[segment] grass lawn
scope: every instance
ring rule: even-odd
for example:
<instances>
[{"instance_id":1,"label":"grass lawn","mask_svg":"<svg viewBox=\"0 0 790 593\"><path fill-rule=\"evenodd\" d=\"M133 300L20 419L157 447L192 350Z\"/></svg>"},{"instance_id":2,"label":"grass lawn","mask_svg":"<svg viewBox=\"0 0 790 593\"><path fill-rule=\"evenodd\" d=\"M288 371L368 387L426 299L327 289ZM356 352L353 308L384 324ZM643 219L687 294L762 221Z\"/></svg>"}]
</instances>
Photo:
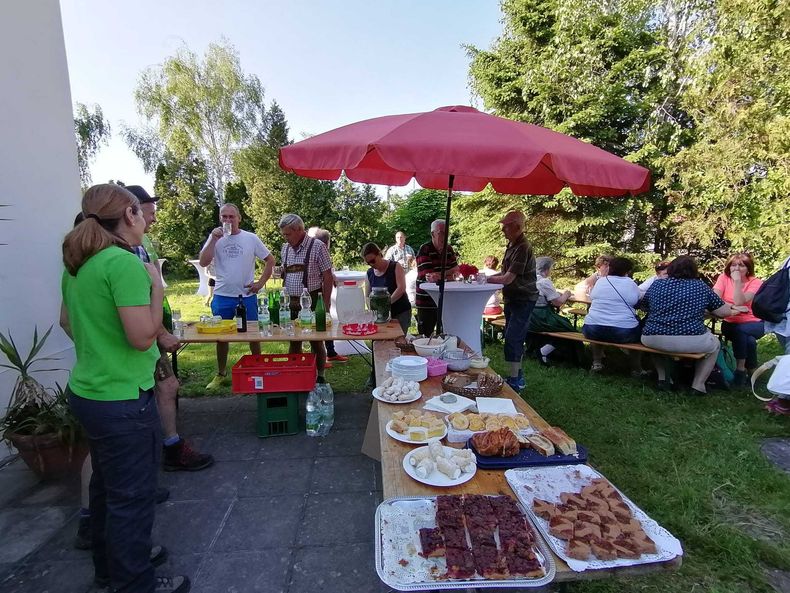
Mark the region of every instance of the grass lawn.
<instances>
[{"instance_id":1,"label":"grass lawn","mask_svg":"<svg viewBox=\"0 0 790 593\"><path fill-rule=\"evenodd\" d=\"M612 351L606 361L611 371L594 377L585 370L561 366L545 369L531 361L524 361L528 385L524 397L548 422L560 426L590 449L590 462L646 511L682 541L685 553L682 568L677 572L616 581L611 579L569 585L568 591L612 593L629 591L738 593L772 591L764 572L773 569L790 570L790 476L774 468L759 451L762 438L790 436L789 419L770 417L751 395L741 392L714 392L706 398L654 391L648 384L628 379L622 354ZM184 396L199 396L215 371L214 347L191 345L179 358ZM336 392L361 391L370 368L355 356L348 365L337 365L326 374ZM183 320L197 319L206 310L200 297L194 296L197 282L172 282L167 291L172 306L181 308ZM501 343L485 348L495 370L504 372ZM760 341L760 360L781 353L772 337ZM247 347L231 346L230 361L247 352ZM264 347L276 351L273 344Z\"/></svg>"}]
</instances>

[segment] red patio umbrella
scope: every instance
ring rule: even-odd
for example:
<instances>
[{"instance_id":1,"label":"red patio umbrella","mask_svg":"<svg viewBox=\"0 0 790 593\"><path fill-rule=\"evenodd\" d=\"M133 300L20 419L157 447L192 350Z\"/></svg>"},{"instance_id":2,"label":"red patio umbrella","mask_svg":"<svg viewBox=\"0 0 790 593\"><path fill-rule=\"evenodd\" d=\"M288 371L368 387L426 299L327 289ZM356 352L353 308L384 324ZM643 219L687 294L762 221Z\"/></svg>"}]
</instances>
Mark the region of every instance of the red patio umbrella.
<instances>
[{"instance_id":1,"label":"red patio umbrella","mask_svg":"<svg viewBox=\"0 0 790 593\"><path fill-rule=\"evenodd\" d=\"M447 190L445 249L449 231L452 190L481 191L489 182L498 193L552 195L567 186L574 194L582 196L618 196L643 193L650 187L650 171L592 145L548 129L487 114L466 106L447 106L430 112L387 116L365 120L335 129L282 148L279 157L280 168L306 177L335 181L343 173L354 182L403 186L413 178L424 188ZM444 283L441 279L438 318L441 327Z\"/></svg>"}]
</instances>

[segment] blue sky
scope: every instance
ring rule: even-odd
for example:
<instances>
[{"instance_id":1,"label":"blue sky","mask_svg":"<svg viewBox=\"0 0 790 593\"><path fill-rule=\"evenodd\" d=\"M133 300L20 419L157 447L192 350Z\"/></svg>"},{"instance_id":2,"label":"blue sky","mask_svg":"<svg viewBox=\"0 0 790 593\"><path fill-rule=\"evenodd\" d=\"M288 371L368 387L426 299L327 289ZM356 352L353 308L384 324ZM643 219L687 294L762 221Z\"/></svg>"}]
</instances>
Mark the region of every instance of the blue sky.
<instances>
[{"instance_id":1,"label":"blue sky","mask_svg":"<svg viewBox=\"0 0 790 593\"><path fill-rule=\"evenodd\" d=\"M468 60L462 43L487 48L501 32L501 14L497 0L308 1L232 0L138 0L134 2L109 2L105 0L60 0L73 101L100 104L114 131L110 144L102 149L91 169L94 183L117 179L153 188L153 178L144 174L138 161L119 137L120 121L135 127L141 123L134 106L133 93L142 70L160 64L182 44L201 54L209 43L225 38L238 50L245 73L257 75L266 89L266 101L277 100L284 111L295 140L358 120L388 114L424 111L445 105L474 104L468 86Z\"/></svg>"}]
</instances>

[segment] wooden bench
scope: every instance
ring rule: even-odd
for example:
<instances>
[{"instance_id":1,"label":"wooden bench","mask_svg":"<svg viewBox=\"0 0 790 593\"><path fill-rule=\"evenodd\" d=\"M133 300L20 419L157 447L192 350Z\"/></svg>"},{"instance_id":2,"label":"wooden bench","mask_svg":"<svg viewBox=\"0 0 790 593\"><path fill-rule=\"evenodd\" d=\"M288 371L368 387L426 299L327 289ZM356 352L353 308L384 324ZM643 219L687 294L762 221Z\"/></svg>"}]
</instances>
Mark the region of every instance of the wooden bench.
<instances>
[{"instance_id":1,"label":"wooden bench","mask_svg":"<svg viewBox=\"0 0 790 593\"><path fill-rule=\"evenodd\" d=\"M698 360L706 357L706 353L686 353L670 352L653 349L637 343L620 344L588 339L582 334L578 332L532 332L536 335L545 336L562 339L623 349L637 351L665 356L675 359L683 359Z\"/></svg>"}]
</instances>

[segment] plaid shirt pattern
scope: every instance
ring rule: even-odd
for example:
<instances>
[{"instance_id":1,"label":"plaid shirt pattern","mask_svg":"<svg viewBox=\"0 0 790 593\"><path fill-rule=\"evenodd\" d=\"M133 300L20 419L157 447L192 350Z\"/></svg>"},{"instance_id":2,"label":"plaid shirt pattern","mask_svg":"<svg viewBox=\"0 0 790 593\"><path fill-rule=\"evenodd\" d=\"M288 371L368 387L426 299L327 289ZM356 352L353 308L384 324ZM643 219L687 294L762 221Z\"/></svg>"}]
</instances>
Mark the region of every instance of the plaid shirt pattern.
<instances>
[{"instance_id":1,"label":"plaid shirt pattern","mask_svg":"<svg viewBox=\"0 0 790 593\"><path fill-rule=\"evenodd\" d=\"M286 273L286 269L290 264L304 264L310 238L306 236L296 250L286 242L283 246L281 252L281 264L283 268L284 285L288 296L301 296L303 287L303 272ZM308 270L307 287L310 292L321 289L323 280L323 272L331 269L332 265L326 245L319 240L313 239L313 244L308 263Z\"/></svg>"}]
</instances>

